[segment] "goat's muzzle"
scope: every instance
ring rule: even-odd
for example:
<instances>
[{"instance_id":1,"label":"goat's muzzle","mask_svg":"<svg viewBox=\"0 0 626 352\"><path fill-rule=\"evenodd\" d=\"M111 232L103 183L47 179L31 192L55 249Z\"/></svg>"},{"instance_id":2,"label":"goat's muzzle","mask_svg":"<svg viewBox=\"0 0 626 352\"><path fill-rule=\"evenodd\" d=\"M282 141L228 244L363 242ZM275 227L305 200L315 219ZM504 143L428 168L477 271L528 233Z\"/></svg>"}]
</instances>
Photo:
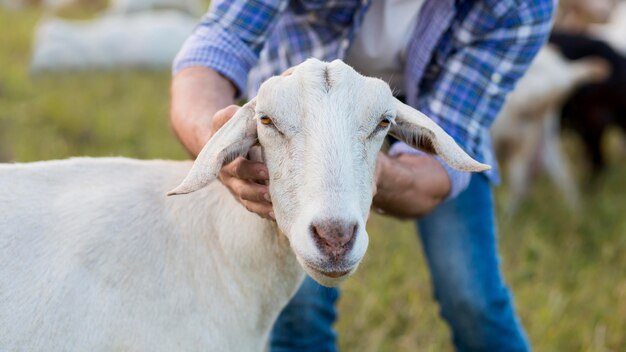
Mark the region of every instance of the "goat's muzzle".
<instances>
[{"instance_id":1,"label":"goat's muzzle","mask_svg":"<svg viewBox=\"0 0 626 352\"><path fill-rule=\"evenodd\" d=\"M336 219L328 219L330 220L314 221L310 226L310 232L320 252L333 264L341 262L345 259L346 255L352 248L355 242L358 225L357 221L347 221Z\"/></svg>"}]
</instances>

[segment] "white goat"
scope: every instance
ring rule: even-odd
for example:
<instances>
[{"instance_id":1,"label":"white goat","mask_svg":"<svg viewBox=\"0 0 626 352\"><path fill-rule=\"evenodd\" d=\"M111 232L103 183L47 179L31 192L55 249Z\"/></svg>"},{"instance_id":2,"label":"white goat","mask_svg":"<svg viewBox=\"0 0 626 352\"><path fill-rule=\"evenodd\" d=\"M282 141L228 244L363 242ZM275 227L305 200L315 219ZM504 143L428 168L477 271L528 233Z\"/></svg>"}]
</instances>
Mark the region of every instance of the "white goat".
<instances>
[{"instance_id":1,"label":"white goat","mask_svg":"<svg viewBox=\"0 0 626 352\"><path fill-rule=\"evenodd\" d=\"M150 351L262 351L273 322L298 287L306 272L323 285L336 285L355 271L367 248L368 240L365 225L372 199L374 166L377 154L388 131L409 144L439 154L447 163L461 170L478 172L489 168L466 155L443 130L424 115L394 99L388 85L379 79L363 77L341 61L326 63L310 59L285 76L271 78L263 84L256 99L243 106L206 145L191 168L189 162L131 160L115 158L91 159L87 158L0 166L0 346L7 351L92 351L115 350ZM255 143L260 143L268 167L276 224L246 211L219 182L212 182L223 164L244 153ZM185 181L170 194L196 192L188 196L165 197L165 193L187 174Z\"/></svg>"},{"instance_id":2,"label":"white goat","mask_svg":"<svg viewBox=\"0 0 626 352\"><path fill-rule=\"evenodd\" d=\"M40 5L46 12L51 13L56 13L70 7L74 6L78 6L91 3L93 6L94 0L0 0L0 7L6 8L10 10L18 10L23 9L29 6ZM100 0L97 4L106 2L106 0Z\"/></svg>"},{"instance_id":3,"label":"white goat","mask_svg":"<svg viewBox=\"0 0 626 352\"><path fill-rule=\"evenodd\" d=\"M150 11L167 9L168 10L178 10L194 16L201 16L203 9L202 10L203 5L200 0L110 0L110 5L108 11L112 13L129 13Z\"/></svg>"},{"instance_id":4,"label":"white goat","mask_svg":"<svg viewBox=\"0 0 626 352\"><path fill-rule=\"evenodd\" d=\"M36 29L35 40L31 65L32 71L54 71L98 69L113 69L122 67L157 68L169 67L176 54L197 23L197 18L174 11L160 11L158 12L136 13L125 15L111 15L93 20L67 20L59 18L48 18L43 20Z\"/></svg>"},{"instance_id":5,"label":"white goat","mask_svg":"<svg viewBox=\"0 0 626 352\"><path fill-rule=\"evenodd\" d=\"M573 210L579 207L579 193L565 157L561 151L560 142L559 114L562 103L573 90L581 84L604 79L609 71L608 65L604 60L593 58L569 62L552 46L542 48L524 76L520 80L514 90L508 97L499 116L492 127L494 143L499 155L504 158L508 169L509 197L506 211L509 216L515 213L517 207L528 191L533 171L533 164L539 158Z\"/></svg>"},{"instance_id":6,"label":"white goat","mask_svg":"<svg viewBox=\"0 0 626 352\"><path fill-rule=\"evenodd\" d=\"M20 10L32 4L32 2L31 1L21 0L0 0L0 8L3 9L14 11L16 10Z\"/></svg>"}]
</instances>

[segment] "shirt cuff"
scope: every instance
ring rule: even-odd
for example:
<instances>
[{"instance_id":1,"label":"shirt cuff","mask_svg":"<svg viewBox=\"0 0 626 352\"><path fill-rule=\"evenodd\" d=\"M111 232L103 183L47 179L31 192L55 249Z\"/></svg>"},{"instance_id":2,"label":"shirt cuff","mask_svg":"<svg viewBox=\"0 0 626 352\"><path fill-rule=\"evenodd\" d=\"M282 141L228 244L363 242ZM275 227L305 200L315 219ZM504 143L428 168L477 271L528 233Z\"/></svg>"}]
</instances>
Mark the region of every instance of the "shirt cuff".
<instances>
[{"instance_id":1,"label":"shirt cuff","mask_svg":"<svg viewBox=\"0 0 626 352\"><path fill-rule=\"evenodd\" d=\"M427 155L435 158L444 168L449 178L451 185L450 191L445 200L454 199L463 191L468 188L471 178L471 173L456 170L452 168L438 156L435 156L416 149L400 141L398 141L392 145L389 151L389 155L394 157L401 154L418 155Z\"/></svg>"},{"instance_id":2,"label":"shirt cuff","mask_svg":"<svg viewBox=\"0 0 626 352\"><path fill-rule=\"evenodd\" d=\"M231 81L237 88L238 92L236 98L240 98L246 91L248 74L251 69L258 62L258 56L236 36L223 29L216 23L202 24L197 27L194 32L185 42L176 57L173 63L173 75L186 68L196 66L207 67L213 69L221 74Z\"/></svg>"}]
</instances>

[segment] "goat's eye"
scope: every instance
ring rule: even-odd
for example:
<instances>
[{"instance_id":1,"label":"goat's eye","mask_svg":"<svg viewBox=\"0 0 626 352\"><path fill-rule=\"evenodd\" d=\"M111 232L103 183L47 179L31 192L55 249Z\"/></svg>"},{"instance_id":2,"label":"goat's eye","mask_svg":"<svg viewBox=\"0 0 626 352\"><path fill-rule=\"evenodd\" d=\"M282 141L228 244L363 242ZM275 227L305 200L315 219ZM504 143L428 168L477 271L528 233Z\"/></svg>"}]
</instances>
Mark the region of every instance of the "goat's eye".
<instances>
[{"instance_id":1,"label":"goat's eye","mask_svg":"<svg viewBox=\"0 0 626 352\"><path fill-rule=\"evenodd\" d=\"M391 121L389 119L385 118L386 119L381 120L378 125L379 127L384 128L388 127L390 125Z\"/></svg>"},{"instance_id":2,"label":"goat's eye","mask_svg":"<svg viewBox=\"0 0 626 352\"><path fill-rule=\"evenodd\" d=\"M273 123L271 118L267 116L263 116L259 118L260 122L264 125L271 125Z\"/></svg>"}]
</instances>

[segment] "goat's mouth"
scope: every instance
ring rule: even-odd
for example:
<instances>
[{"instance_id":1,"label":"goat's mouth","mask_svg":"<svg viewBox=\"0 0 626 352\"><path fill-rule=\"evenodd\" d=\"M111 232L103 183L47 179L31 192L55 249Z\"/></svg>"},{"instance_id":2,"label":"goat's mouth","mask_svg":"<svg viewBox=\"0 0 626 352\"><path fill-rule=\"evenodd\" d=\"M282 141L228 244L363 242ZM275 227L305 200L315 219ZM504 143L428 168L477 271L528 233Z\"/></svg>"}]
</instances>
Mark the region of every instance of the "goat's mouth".
<instances>
[{"instance_id":1,"label":"goat's mouth","mask_svg":"<svg viewBox=\"0 0 626 352\"><path fill-rule=\"evenodd\" d=\"M353 273L356 271L358 264L356 264L349 268L347 268L344 266L336 269L332 268L321 268L314 264L302 261L303 266L306 272L316 281L322 285L327 286L336 286L338 285Z\"/></svg>"},{"instance_id":2,"label":"goat's mouth","mask_svg":"<svg viewBox=\"0 0 626 352\"><path fill-rule=\"evenodd\" d=\"M314 268L315 267L309 267L313 270L323 275L327 276L331 278L339 278L348 275L351 271L352 270L338 271L326 271Z\"/></svg>"},{"instance_id":3,"label":"goat's mouth","mask_svg":"<svg viewBox=\"0 0 626 352\"><path fill-rule=\"evenodd\" d=\"M348 275L351 272L349 271L345 271L341 272L319 272L321 273L332 278L337 278Z\"/></svg>"}]
</instances>

